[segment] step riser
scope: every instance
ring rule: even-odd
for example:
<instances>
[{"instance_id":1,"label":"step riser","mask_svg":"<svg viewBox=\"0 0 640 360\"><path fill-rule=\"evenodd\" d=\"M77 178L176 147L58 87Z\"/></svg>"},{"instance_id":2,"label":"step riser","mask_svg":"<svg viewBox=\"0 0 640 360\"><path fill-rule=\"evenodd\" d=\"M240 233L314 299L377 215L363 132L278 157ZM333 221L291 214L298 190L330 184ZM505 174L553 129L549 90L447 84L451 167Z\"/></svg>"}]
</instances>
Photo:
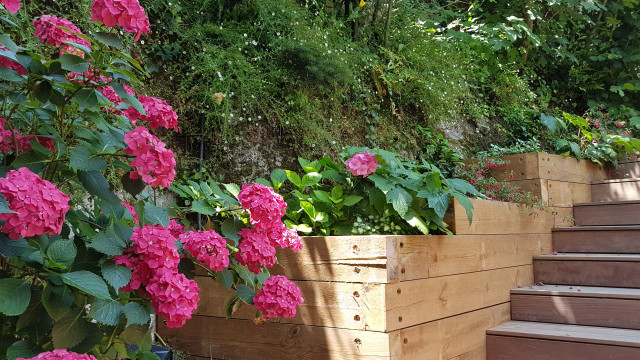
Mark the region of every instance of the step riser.
<instances>
[{"instance_id":1,"label":"step riser","mask_svg":"<svg viewBox=\"0 0 640 360\"><path fill-rule=\"evenodd\" d=\"M534 278L536 283L584 286L625 287L636 288L640 288L640 262L623 262L559 260L534 260Z\"/></svg>"},{"instance_id":2,"label":"step riser","mask_svg":"<svg viewBox=\"0 0 640 360\"><path fill-rule=\"evenodd\" d=\"M636 161L630 161L632 162L619 163L619 166L616 168L611 170L610 175L610 179L636 178L640 178L640 162Z\"/></svg>"},{"instance_id":3,"label":"step riser","mask_svg":"<svg viewBox=\"0 0 640 360\"><path fill-rule=\"evenodd\" d=\"M560 252L583 253L613 253L636 254L640 254L640 230L597 231L586 231L561 231L553 233L553 247L555 251Z\"/></svg>"},{"instance_id":4,"label":"step riser","mask_svg":"<svg viewBox=\"0 0 640 360\"><path fill-rule=\"evenodd\" d=\"M511 316L512 320L530 321L567 324L636 329L640 330L640 300L600 298L588 298L564 296L511 294Z\"/></svg>"},{"instance_id":5,"label":"step riser","mask_svg":"<svg viewBox=\"0 0 640 360\"><path fill-rule=\"evenodd\" d=\"M489 335L487 337L487 360L636 360L640 359L640 348L635 348L607 345L535 339Z\"/></svg>"},{"instance_id":6,"label":"step riser","mask_svg":"<svg viewBox=\"0 0 640 360\"><path fill-rule=\"evenodd\" d=\"M574 206L573 212L574 210L575 225L580 226L615 225L636 225L640 224L640 204L636 203L626 204L590 205Z\"/></svg>"},{"instance_id":7,"label":"step riser","mask_svg":"<svg viewBox=\"0 0 640 360\"><path fill-rule=\"evenodd\" d=\"M607 183L605 184L593 184L591 187L591 202L629 201L634 200L640 200L640 182L634 182Z\"/></svg>"}]
</instances>

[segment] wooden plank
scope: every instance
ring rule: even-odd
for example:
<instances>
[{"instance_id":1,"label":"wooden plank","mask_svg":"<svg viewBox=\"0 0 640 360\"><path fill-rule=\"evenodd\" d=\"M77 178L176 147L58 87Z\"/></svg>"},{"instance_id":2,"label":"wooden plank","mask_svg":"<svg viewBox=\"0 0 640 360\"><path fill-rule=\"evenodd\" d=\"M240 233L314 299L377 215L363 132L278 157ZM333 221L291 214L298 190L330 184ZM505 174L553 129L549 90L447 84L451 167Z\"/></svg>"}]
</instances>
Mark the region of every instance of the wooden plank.
<instances>
[{"instance_id":1,"label":"wooden plank","mask_svg":"<svg viewBox=\"0 0 640 360\"><path fill-rule=\"evenodd\" d=\"M555 206L571 206L576 203L592 202L591 193L591 186L592 185L567 181L561 181L547 180L546 183L548 196L547 200L551 202Z\"/></svg>"},{"instance_id":2,"label":"wooden plank","mask_svg":"<svg viewBox=\"0 0 640 360\"><path fill-rule=\"evenodd\" d=\"M389 334L378 332L340 329L334 328L275 323L268 323L257 327L252 321L200 316L194 316L181 328L173 329L159 323L158 332L167 343L190 354L198 356L220 358L227 360L266 359L340 360L379 359L389 359Z\"/></svg>"},{"instance_id":3,"label":"wooden plank","mask_svg":"<svg viewBox=\"0 0 640 360\"><path fill-rule=\"evenodd\" d=\"M564 228L571 227L575 226L575 223L573 215L573 207L553 207L551 211L552 211L552 215L554 223L554 227L557 228L559 227Z\"/></svg>"},{"instance_id":4,"label":"wooden plank","mask_svg":"<svg viewBox=\"0 0 640 360\"><path fill-rule=\"evenodd\" d=\"M549 211L543 211L513 203L486 200L476 199L471 200L474 207L473 214L473 222L469 224L465 211L456 199L453 203L453 211L447 220L452 224L452 231L456 234L460 235L465 234L517 234L540 233L550 233L555 221L552 215Z\"/></svg>"},{"instance_id":5,"label":"wooden plank","mask_svg":"<svg viewBox=\"0 0 640 360\"><path fill-rule=\"evenodd\" d=\"M540 260L534 259L534 277L536 283L555 284L561 284L579 286L599 286L640 288L640 277L637 276L640 272L640 263L636 262L594 261L584 261L572 260L562 261Z\"/></svg>"},{"instance_id":6,"label":"wooden plank","mask_svg":"<svg viewBox=\"0 0 640 360\"><path fill-rule=\"evenodd\" d=\"M548 179L546 180L569 181L578 183L589 184L595 180L607 179L608 175L607 171L598 165L586 160L579 160L572 158L549 154L541 153L527 153L521 154L504 156L503 159L509 161L509 166L492 169L492 174L499 176L513 172L513 180Z\"/></svg>"},{"instance_id":7,"label":"wooden plank","mask_svg":"<svg viewBox=\"0 0 640 360\"><path fill-rule=\"evenodd\" d=\"M553 323L636 329L640 329L640 301L636 300L595 297L584 297L568 296L511 294L511 312L513 320L530 321Z\"/></svg>"},{"instance_id":8,"label":"wooden plank","mask_svg":"<svg viewBox=\"0 0 640 360\"><path fill-rule=\"evenodd\" d=\"M487 335L494 335L540 339L566 341L584 343L598 344L631 347L640 349L640 330L635 330L573 325L542 323L538 322L516 321L510 321L487 331Z\"/></svg>"},{"instance_id":9,"label":"wooden plank","mask_svg":"<svg viewBox=\"0 0 640 360\"><path fill-rule=\"evenodd\" d=\"M454 358L486 346L486 330L509 320L509 303L498 305L451 317L396 331L390 333L392 359L405 360L438 360Z\"/></svg>"},{"instance_id":10,"label":"wooden plank","mask_svg":"<svg viewBox=\"0 0 640 360\"><path fill-rule=\"evenodd\" d=\"M548 294L562 296L607 298L618 299L623 299L640 300L640 289L630 288L600 287L583 286L579 287L575 286L559 285L537 285L533 286L528 286L511 290L512 294L544 295Z\"/></svg>"},{"instance_id":11,"label":"wooden plank","mask_svg":"<svg viewBox=\"0 0 640 360\"><path fill-rule=\"evenodd\" d=\"M460 355L450 359L448 360L482 360L486 359L486 347L483 347L476 349Z\"/></svg>"},{"instance_id":12,"label":"wooden plank","mask_svg":"<svg viewBox=\"0 0 640 360\"><path fill-rule=\"evenodd\" d=\"M373 331L384 331L386 327L384 285L372 283L343 283L339 282L295 281L301 291L305 302L297 309L297 315L293 318L282 318L279 322L286 323L336 327L350 329L357 329ZM224 317L224 300L233 293L220 284L204 277L197 277L197 281L200 288L200 301L195 314L218 317ZM233 318L246 319L254 319L256 311L253 306L243 305L238 311L233 314Z\"/></svg>"},{"instance_id":13,"label":"wooden plank","mask_svg":"<svg viewBox=\"0 0 640 360\"><path fill-rule=\"evenodd\" d=\"M574 214L576 225L584 226L603 225L640 225L640 200L633 202L621 202L602 204L583 204L574 206Z\"/></svg>"},{"instance_id":14,"label":"wooden plank","mask_svg":"<svg viewBox=\"0 0 640 360\"><path fill-rule=\"evenodd\" d=\"M533 284L533 273L531 264L522 266L471 273L410 281L386 285L387 332L480 309L509 301L511 288Z\"/></svg>"},{"instance_id":15,"label":"wooden plank","mask_svg":"<svg viewBox=\"0 0 640 360\"><path fill-rule=\"evenodd\" d=\"M640 227L599 227L586 229L574 228L569 231L564 231L558 230L553 232L553 246L556 251L561 252L603 253L640 253L640 241L637 240L640 238Z\"/></svg>"},{"instance_id":16,"label":"wooden plank","mask_svg":"<svg viewBox=\"0 0 640 360\"><path fill-rule=\"evenodd\" d=\"M331 279L332 281L385 283L389 281L397 281L397 265L393 266L393 262L397 257L396 253L398 236L370 235L368 236L354 236L342 237L338 236L324 237L302 237L303 249L295 253L287 249L278 249L278 256L284 267L276 266L271 270L273 275L284 275L293 280L320 280Z\"/></svg>"},{"instance_id":17,"label":"wooden plank","mask_svg":"<svg viewBox=\"0 0 640 360\"><path fill-rule=\"evenodd\" d=\"M545 360L553 359L572 360L636 360L640 358L640 349L634 348L606 345L580 343L561 341L545 340L488 335L487 338L487 360Z\"/></svg>"},{"instance_id":18,"label":"wooden plank","mask_svg":"<svg viewBox=\"0 0 640 360\"><path fill-rule=\"evenodd\" d=\"M622 179L615 182L593 184L591 189L593 202L629 201L632 200L640 200L640 179Z\"/></svg>"}]
</instances>

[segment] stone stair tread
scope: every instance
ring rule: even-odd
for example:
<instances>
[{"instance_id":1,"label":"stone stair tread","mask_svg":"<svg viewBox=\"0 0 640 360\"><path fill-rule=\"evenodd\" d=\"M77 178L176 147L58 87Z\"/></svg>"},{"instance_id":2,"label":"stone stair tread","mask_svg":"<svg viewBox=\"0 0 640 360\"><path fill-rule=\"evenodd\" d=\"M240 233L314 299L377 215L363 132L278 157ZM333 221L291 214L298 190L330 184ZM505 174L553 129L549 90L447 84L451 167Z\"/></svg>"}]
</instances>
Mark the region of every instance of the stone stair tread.
<instances>
[{"instance_id":1,"label":"stone stair tread","mask_svg":"<svg viewBox=\"0 0 640 360\"><path fill-rule=\"evenodd\" d=\"M635 299L640 300L640 289L632 288L604 287L559 285L533 285L514 289L510 292L513 294L534 295L547 296L560 296L583 297L605 298L626 299Z\"/></svg>"},{"instance_id":2,"label":"stone stair tread","mask_svg":"<svg viewBox=\"0 0 640 360\"><path fill-rule=\"evenodd\" d=\"M640 262L640 254L615 254L593 253L558 253L556 254L549 254L534 256L534 260L552 260L561 261L566 260L589 261L604 261L627 262Z\"/></svg>"},{"instance_id":3,"label":"stone stair tread","mask_svg":"<svg viewBox=\"0 0 640 360\"><path fill-rule=\"evenodd\" d=\"M632 347L640 349L640 330L636 330L602 327L574 325L521 321L512 320L487 331L487 335L491 335L526 338L564 341L597 344Z\"/></svg>"},{"instance_id":4,"label":"stone stair tread","mask_svg":"<svg viewBox=\"0 0 640 360\"><path fill-rule=\"evenodd\" d=\"M562 227L555 227L551 230L554 232L565 232L588 231L615 231L640 230L640 225L595 225L593 226L586 225L582 226Z\"/></svg>"}]
</instances>

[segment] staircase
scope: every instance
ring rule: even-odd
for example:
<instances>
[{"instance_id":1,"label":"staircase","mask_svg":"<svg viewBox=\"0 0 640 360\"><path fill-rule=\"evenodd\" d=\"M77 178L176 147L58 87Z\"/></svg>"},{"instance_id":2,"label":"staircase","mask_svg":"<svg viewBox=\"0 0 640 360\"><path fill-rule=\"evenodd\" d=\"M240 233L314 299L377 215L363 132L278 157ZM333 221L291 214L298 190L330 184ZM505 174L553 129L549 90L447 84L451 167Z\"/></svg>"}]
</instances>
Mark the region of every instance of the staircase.
<instances>
[{"instance_id":1,"label":"staircase","mask_svg":"<svg viewBox=\"0 0 640 360\"><path fill-rule=\"evenodd\" d=\"M555 253L535 257L533 262L535 285L511 290L511 321L487 331L487 360L640 360L640 177L640 166L631 166L629 170L635 178L607 180L592 185L592 203L574 205L575 226L571 228L555 228L552 233Z\"/></svg>"}]
</instances>

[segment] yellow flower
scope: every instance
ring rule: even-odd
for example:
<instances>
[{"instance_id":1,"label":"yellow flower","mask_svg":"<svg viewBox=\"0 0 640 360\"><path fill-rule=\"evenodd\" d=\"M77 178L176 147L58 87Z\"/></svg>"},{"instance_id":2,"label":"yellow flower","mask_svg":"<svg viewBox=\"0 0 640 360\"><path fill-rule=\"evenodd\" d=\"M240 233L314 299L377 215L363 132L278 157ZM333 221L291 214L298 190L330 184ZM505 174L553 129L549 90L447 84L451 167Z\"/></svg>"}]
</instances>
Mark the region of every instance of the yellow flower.
<instances>
[{"instance_id":1,"label":"yellow flower","mask_svg":"<svg viewBox=\"0 0 640 360\"><path fill-rule=\"evenodd\" d=\"M365 5L366 4L364 0L360 0L360 4L359 5L360 7L364 7Z\"/></svg>"}]
</instances>

